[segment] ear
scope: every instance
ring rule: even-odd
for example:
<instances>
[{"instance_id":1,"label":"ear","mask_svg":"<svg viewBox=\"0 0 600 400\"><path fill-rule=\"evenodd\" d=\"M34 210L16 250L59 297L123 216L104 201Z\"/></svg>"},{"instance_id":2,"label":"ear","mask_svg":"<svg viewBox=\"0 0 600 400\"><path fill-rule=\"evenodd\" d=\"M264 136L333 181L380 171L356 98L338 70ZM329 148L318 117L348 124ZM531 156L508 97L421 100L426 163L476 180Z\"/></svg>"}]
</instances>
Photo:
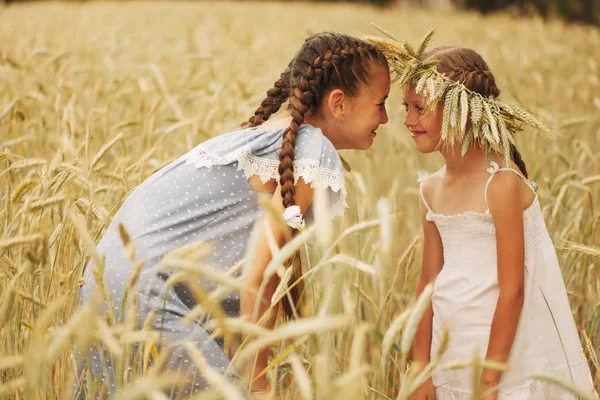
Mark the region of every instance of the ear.
<instances>
[{"instance_id":1,"label":"ear","mask_svg":"<svg viewBox=\"0 0 600 400\"><path fill-rule=\"evenodd\" d=\"M333 89L327 96L325 103L328 112L332 115L334 119L339 120L343 117L345 111L348 106L347 102L349 97L340 89Z\"/></svg>"}]
</instances>

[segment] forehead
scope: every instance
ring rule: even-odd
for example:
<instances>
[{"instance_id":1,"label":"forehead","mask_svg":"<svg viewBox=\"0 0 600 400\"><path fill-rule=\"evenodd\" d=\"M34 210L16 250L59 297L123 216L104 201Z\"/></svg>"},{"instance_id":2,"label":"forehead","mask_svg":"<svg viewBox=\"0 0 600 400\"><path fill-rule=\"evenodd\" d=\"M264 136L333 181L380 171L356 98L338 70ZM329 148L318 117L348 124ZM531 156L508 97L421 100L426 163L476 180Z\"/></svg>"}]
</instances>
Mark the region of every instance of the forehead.
<instances>
[{"instance_id":1,"label":"forehead","mask_svg":"<svg viewBox=\"0 0 600 400\"><path fill-rule=\"evenodd\" d=\"M389 93L391 80L390 79L390 74L389 69L379 64L372 64L370 67L370 78L368 84L366 85L366 89L372 91L377 91L380 95Z\"/></svg>"},{"instance_id":2,"label":"forehead","mask_svg":"<svg viewBox=\"0 0 600 400\"><path fill-rule=\"evenodd\" d=\"M422 97L421 95L416 93L414 85L406 85L404 88L404 97L405 101L410 102L421 102L423 98Z\"/></svg>"}]
</instances>

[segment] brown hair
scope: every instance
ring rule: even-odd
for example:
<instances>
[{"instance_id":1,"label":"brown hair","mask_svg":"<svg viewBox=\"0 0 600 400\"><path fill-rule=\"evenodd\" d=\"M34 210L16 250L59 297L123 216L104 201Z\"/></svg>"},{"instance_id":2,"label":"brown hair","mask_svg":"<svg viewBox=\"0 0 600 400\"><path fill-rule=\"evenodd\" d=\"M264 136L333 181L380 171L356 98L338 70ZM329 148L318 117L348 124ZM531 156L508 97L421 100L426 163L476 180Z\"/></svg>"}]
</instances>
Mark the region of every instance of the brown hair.
<instances>
[{"instance_id":1,"label":"brown hair","mask_svg":"<svg viewBox=\"0 0 600 400\"><path fill-rule=\"evenodd\" d=\"M250 126L256 126L267 120L273 113L277 112L285 101L289 100L292 118L290 126L284 131L280 156L279 173L284 208L294 205L294 182L293 165L296 136L305 116L317 111L323 98L330 90L340 89L353 98L358 95L360 84L366 84L370 76L371 62L387 67L387 60L373 45L362 40L344 34L332 32L324 32L308 37L273 87L267 91L267 96L246 124Z\"/></svg>"},{"instance_id":2,"label":"brown hair","mask_svg":"<svg viewBox=\"0 0 600 400\"><path fill-rule=\"evenodd\" d=\"M383 54L376 49L374 45L348 35L332 32L323 32L308 37L274 85L267 92L267 96L252 116L243 126L257 126L267 120L288 100L292 118L289 127L284 131L278 169L284 208L295 205L294 194L294 162L296 137L306 115L310 115L318 110L321 102L328 92L334 89L340 89L348 96L355 97L359 94L360 86L367 84L371 74L371 64L375 63L388 68L387 60ZM293 303L297 303L303 288L299 285L293 285L301 270L296 267L290 283L293 287L290 292ZM287 296L282 299L284 314L292 317L292 307Z\"/></svg>"},{"instance_id":3,"label":"brown hair","mask_svg":"<svg viewBox=\"0 0 600 400\"><path fill-rule=\"evenodd\" d=\"M469 48L453 46L443 46L432 49L423 56L424 60L437 60L438 63L436 67L438 71L453 80L461 83L470 90L478 93L485 97L499 97L500 91L496 84L495 79L487 64L480 54ZM526 165L515 145L511 142L511 155L513 160L525 177L528 178Z\"/></svg>"}]
</instances>

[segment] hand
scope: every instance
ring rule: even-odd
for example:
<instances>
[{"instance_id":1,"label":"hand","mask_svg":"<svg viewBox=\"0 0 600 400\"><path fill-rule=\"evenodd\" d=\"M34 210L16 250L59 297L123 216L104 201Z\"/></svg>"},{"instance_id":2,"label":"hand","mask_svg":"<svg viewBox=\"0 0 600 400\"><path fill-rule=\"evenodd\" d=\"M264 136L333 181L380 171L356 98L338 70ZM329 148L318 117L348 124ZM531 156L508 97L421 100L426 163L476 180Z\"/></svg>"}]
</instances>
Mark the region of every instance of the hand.
<instances>
[{"instance_id":1,"label":"hand","mask_svg":"<svg viewBox=\"0 0 600 400\"><path fill-rule=\"evenodd\" d=\"M498 398L498 393L496 390L495 392L489 395L484 397L483 400L497 400ZM485 393L485 390L484 391Z\"/></svg>"},{"instance_id":2,"label":"hand","mask_svg":"<svg viewBox=\"0 0 600 400\"><path fill-rule=\"evenodd\" d=\"M487 392L498 385L499 382L495 381L487 381L483 379L482 378L481 385L481 392L482 394ZM497 400L498 398L498 392L496 389L494 392L484 397L483 396L483 400Z\"/></svg>"},{"instance_id":3,"label":"hand","mask_svg":"<svg viewBox=\"0 0 600 400\"><path fill-rule=\"evenodd\" d=\"M429 379L422 384L414 393L411 397L411 400L435 400L435 388L430 377Z\"/></svg>"}]
</instances>

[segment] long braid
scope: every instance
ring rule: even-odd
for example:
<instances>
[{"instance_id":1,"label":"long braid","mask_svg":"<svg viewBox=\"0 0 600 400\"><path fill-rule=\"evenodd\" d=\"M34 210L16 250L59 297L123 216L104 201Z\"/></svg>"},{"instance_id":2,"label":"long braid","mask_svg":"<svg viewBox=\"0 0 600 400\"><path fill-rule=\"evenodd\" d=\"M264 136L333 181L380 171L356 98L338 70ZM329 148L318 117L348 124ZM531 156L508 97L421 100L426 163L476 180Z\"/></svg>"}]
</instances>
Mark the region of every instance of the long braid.
<instances>
[{"instance_id":1,"label":"long braid","mask_svg":"<svg viewBox=\"0 0 600 400\"><path fill-rule=\"evenodd\" d=\"M282 142L282 148L279 159L280 163L278 169L280 177L281 193L284 208L295 205L294 194L294 168L293 163L295 156L295 149L296 137L300 127L304 120L305 111L308 107L302 103L302 93L299 88L294 88L291 100L292 102L292 111L291 109L292 118L290 125L284 132Z\"/></svg>"},{"instance_id":2,"label":"long braid","mask_svg":"<svg viewBox=\"0 0 600 400\"><path fill-rule=\"evenodd\" d=\"M260 106L256 110L253 116L247 121L242 124L242 126L257 126L268 120L273 113L274 115L287 100L289 96L289 84L290 68L288 67L281 75L280 79L275 82L273 87L267 91L267 97L262 101Z\"/></svg>"},{"instance_id":3,"label":"long braid","mask_svg":"<svg viewBox=\"0 0 600 400\"><path fill-rule=\"evenodd\" d=\"M314 58L295 58L297 63L304 64L306 69L303 73L301 68L293 68L293 74L290 78L290 106L292 119L289 126L283 134L282 149L279 159L280 160L279 169L281 192L284 208L295 205L294 194L294 184L295 184L293 163L296 138L300 127L304 122L305 115L316 110L328 86L342 86L349 96L356 96L358 92L358 82L367 82L370 71L366 66L367 61L376 61L387 67L386 59L372 47L361 41L345 36L337 36L338 45L333 48L329 47L331 42L324 48L308 47ZM354 84L348 84L348 77L352 77Z\"/></svg>"},{"instance_id":4,"label":"long braid","mask_svg":"<svg viewBox=\"0 0 600 400\"><path fill-rule=\"evenodd\" d=\"M349 96L357 96L361 84L367 84L370 76L370 62L374 62L387 68L387 60L373 45L343 34L326 32L309 37L290 63L287 70L283 73L272 89L267 92L267 96L246 124L254 126L259 125L277 111L286 100L290 102L289 107L291 118L290 124L283 133L278 169L282 200L284 208L295 205L295 187L294 164L296 139L301 126L305 121L305 116L317 113L323 97L332 89L339 88ZM287 295L282 300L283 314L289 317L293 315L292 304L297 304L302 290L302 282L293 284L300 276L301 270L295 266L290 283L294 285L290 292L291 302Z\"/></svg>"},{"instance_id":5,"label":"long braid","mask_svg":"<svg viewBox=\"0 0 600 400\"><path fill-rule=\"evenodd\" d=\"M290 126L286 129L283 135L282 146L282 150L279 158L280 162L278 170L280 177L281 193L284 208L295 205L294 194L294 184L295 184L293 163L295 155L295 149L296 137L300 127L303 123L305 114L316 105L316 97L315 92L318 88L318 82L314 77L314 72L313 65L309 65L305 73L298 76L298 85L292 87L290 95L291 117ZM320 60L315 59L315 61L320 64Z\"/></svg>"},{"instance_id":6,"label":"long braid","mask_svg":"<svg viewBox=\"0 0 600 400\"><path fill-rule=\"evenodd\" d=\"M526 165L520 153L515 145L511 143L510 145L511 155L512 158L515 163L519 168L522 173L525 177L525 178L529 178L527 170Z\"/></svg>"},{"instance_id":7,"label":"long braid","mask_svg":"<svg viewBox=\"0 0 600 400\"><path fill-rule=\"evenodd\" d=\"M285 130L282 140L282 150L279 158L280 162L278 170L280 177L281 192L284 208L295 205L294 190L295 179L293 162L295 157L295 148L296 138L300 127L304 121L305 114L317 106L319 99L320 86L324 80L327 81L329 73L336 64L330 60L335 58L335 51L327 50L322 56L317 54L312 64L308 65L304 74L299 73L293 78L298 83L291 88L290 99L290 106L292 119L289 127ZM299 265L293 266L294 262L299 263L301 259L298 252L288 263L293 270L290 282L293 286L290 290L289 295L282 299L283 316L288 318L292 316L304 289L303 281L297 282L303 273Z\"/></svg>"}]
</instances>

